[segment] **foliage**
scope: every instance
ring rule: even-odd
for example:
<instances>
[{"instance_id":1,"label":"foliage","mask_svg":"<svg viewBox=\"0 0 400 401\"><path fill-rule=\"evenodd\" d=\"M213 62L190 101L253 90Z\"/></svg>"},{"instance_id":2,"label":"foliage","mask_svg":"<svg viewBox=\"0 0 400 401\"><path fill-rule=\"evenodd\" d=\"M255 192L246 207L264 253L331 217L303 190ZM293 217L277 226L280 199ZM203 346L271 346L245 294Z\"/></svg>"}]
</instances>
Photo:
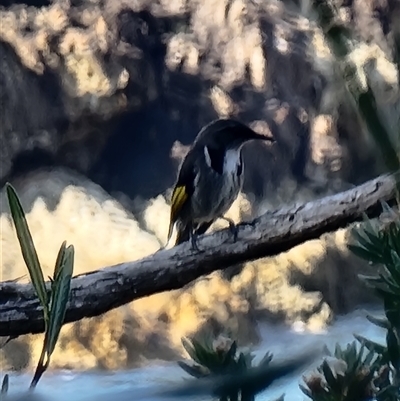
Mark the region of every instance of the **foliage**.
<instances>
[{"instance_id":1,"label":"foliage","mask_svg":"<svg viewBox=\"0 0 400 401\"><path fill-rule=\"evenodd\" d=\"M3 397L4 396L8 393L9 382L9 378L8 374L6 374L3 379L0 393Z\"/></svg>"},{"instance_id":2,"label":"foliage","mask_svg":"<svg viewBox=\"0 0 400 401\"><path fill-rule=\"evenodd\" d=\"M237 342L225 337L221 336L213 341L208 338L202 340L190 339L182 339L182 344L195 364L190 364L186 362L178 362L180 367L193 377L198 378L212 377L227 375L235 375L242 376L254 369L263 370L268 367L274 356L267 352L255 368L253 362L255 355L248 351L238 351ZM235 390L231 383L227 390L220 392L219 397L219 401L254 401L256 394L266 388L270 383L265 386L244 386ZM283 396L279 399L283 401Z\"/></svg>"},{"instance_id":3,"label":"foliage","mask_svg":"<svg viewBox=\"0 0 400 401\"><path fill-rule=\"evenodd\" d=\"M348 246L358 256L381 267L381 271L376 276L360 276L372 290L382 299L386 318L380 318L368 316L369 320L374 324L386 330L386 345L380 345L361 336L356 336L357 340L364 344L369 349L379 355L380 369L380 375L375 381L377 392L376 397L378 401L398 400L400 396L400 210L393 211L387 204L382 204L387 215L384 215L382 224L373 225L370 221L366 221L365 228L361 231L353 230L353 235L358 244Z\"/></svg>"},{"instance_id":4,"label":"foliage","mask_svg":"<svg viewBox=\"0 0 400 401\"><path fill-rule=\"evenodd\" d=\"M49 366L51 357L56 345L60 331L64 321L70 292L70 285L73 273L74 255L74 249L72 245L67 247L65 241L62 245L59 251L55 265L53 277L49 277L51 284L49 292L46 286L43 273L23 209L15 189L8 182L6 185L7 195L11 214L20 246L23 258L28 269L31 281L43 309L45 332L43 347L39 361L29 389L34 389L42 376ZM8 389L8 374L3 378L2 394L6 394Z\"/></svg>"},{"instance_id":5,"label":"foliage","mask_svg":"<svg viewBox=\"0 0 400 401\"><path fill-rule=\"evenodd\" d=\"M385 318L366 316L370 322L386 330L386 345L379 344L360 335L355 335L356 340L362 345L358 351L354 342L344 351L337 347L334 354L337 361L342 361L345 369L340 372L334 372L326 361L319 368L317 374L305 379L306 386L301 386L302 391L314 401L365 401L374 398L378 401L395 401L400 399L400 215L399 210L393 210L387 204L383 203L384 213L380 220L374 223L366 218L363 227L354 227L351 231L353 242L347 246L354 254L375 265L379 265L380 271L374 276L359 276L382 299L385 313Z\"/></svg>"},{"instance_id":6,"label":"foliage","mask_svg":"<svg viewBox=\"0 0 400 401\"><path fill-rule=\"evenodd\" d=\"M385 312L385 318L366 316L372 323L386 330L386 345L378 344L360 335L355 335L356 340L362 345L357 349L355 341L344 350L337 346L334 353L336 365L342 367L341 371L332 368L327 361L323 362L314 375L304 379L306 386L301 386L302 391L314 401L361 401L375 399L379 401L392 401L400 399L400 214L398 208L396 212L383 202L384 217L380 221L373 223L364 215L364 227L356 227L351 231L353 243L348 246L350 251L361 258L379 267L376 275L370 277L364 276L359 277L382 299ZM337 66L355 112L363 119L369 132L381 150L388 168L392 172L398 172L400 165L400 159L396 147L390 137L400 139L400 127L394 127L398 132L390 132L391 128L380 116L374 95L369 82L364 87L359 81L357 68L348 57L357 44L352 31L340 22L339 13L333 1L327 0L315 0L313 4L321 27L337 61ZM399 183L396 188L399 195Z\"/></svg>"},{"instance_id":7,"label":"foliage","mask_svg":"<svg viewBox=\"0 0 400 401\"><path fill-rule=\"evenodd\" d=\"M374 351L369 351L365 354L366 346L361 346L359 350L355 341L343 349L337 344L334 353L334 357L329 364L327 359L318 367L316 373L304 379L306 386L300 385L301 390L314 401L357 401L370 400L373 394L372 381L375 373L378 368L377 357Z\"/></svg>"},{"instance_id":8,"label":"foliage","mask_svg":"<svg viewBox=\"0 0 400 401\"><path fill-rule=\"evenodd\" d=\"M360 81L360 72L357 67L350 59L351 52L356 48L358 44L354 34L354 30L345 26L341 20L338 8L333 0L313 0L313 6L317 16L318 22L337 61L337 68L340 72L339 79L342 79L343 86L347 91L348 95L349 104L357 115L361 117L365 124L369 133L373 138L380 149L388 169L393 172L399 170L400 166L400 160L397 147L400 143L393 143L393 138L400 140L400 127L396 127L392 128L390 124L383 120L379 112L379 107L367 75L365 84ZM391 132L394 128L397 132Z\"/></svg>"}]
</instances>

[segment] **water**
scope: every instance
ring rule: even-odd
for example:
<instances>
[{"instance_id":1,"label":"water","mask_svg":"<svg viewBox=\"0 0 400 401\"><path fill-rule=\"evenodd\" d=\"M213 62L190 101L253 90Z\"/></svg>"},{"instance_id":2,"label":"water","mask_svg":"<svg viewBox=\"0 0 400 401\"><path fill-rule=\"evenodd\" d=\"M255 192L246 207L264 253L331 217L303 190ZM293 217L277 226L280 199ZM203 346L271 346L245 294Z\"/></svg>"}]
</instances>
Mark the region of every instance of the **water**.
<instances>
[{"instance_id":1,"label":"water","mask_svg":"<svg viewBox=\"0 0 400 401\"><path fill-rule=\"evenodd\" d=\"M35 393L39 395L40 401L45 401L49 399L61 401L93 401L103 401L117 399L121 401L135 400L152 401L166 401L159 394L163 387L179 382L188 377L175 363L157 363L147 367L130 371L108 372L49 371L44 375L39 383ZM281 326L262 324L260 329L263 340L261 346L254 351L257 356L255 361L260 358L268 351L272 352L276 360L283 358L287 355L299 354L307 349L322 348L325 344L331 349L337 342L344 345L354 340L353 333L359 334L376 341L383 343L385 332L367 321L365 317L366 311L359 310L343 317L339 317L326 333L316 334L300 333ZM298 386L301 381L301 374L278 381L257 397L257 401L274 400L284 393L286 401L302 401L306 399L305 395L301 392ZM31 373L18 374L10 373L10 394L27 387L32 377ZM382 315L381 311L376 309L370 312L376 316ZM309 367L307 373L321 362L319 359L314 365ZM195 399L210 401L209 397Z\"/></svg>"}]
</instances>

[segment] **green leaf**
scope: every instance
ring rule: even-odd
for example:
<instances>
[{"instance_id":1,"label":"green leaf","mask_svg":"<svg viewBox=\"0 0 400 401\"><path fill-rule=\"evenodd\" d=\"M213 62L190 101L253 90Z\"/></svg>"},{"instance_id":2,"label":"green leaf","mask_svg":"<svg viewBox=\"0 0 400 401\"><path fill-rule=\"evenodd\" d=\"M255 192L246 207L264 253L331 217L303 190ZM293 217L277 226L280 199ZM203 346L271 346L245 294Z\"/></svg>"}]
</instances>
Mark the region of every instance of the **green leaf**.
<instances>
[{"instance_id":1,"label":"green leaf","mask_svg":"<svg viewBox=\"0 0 400 401\"><path fill-rule=\"evenodd\" d=\"M239 358L238 356L238 360L237 362L240 369L245 370L247 369L247 364L246 359L243 353L240 353Z\"/></svg>"},{"instance_id":2,"label":"green leaf","mask_svg":"<svg viewBox=\"0 0 400 401\"><path fill-rule=\"evenodd\" d=\"M355 244L367 250L371 253L377 255L381 261L382 255L382 242L378 236L374 233L372 233L364 229L352 229L352 237L354 238Z\"/></svg>"},{"instance_id":3,"label":"green leaf","mask_svg":"<svg viewBox=\"0 0 400 401\"><path fill-rule=\"evenodd\" d=\"M9 378L8 374L6 374L3 379L1 389L0 395L4 395L8 393L9 385Z\"/></svg>"},{"instance_id":4,"label":"green leaf","mask_svg":"<svg viewBox=\"0 0 400 401\"><path fill-rule=\"evenodd\" d=\"M181 341L183 346L187 352L188 354L193 360L194 361L200 364L201 364L198 358L197 357L195 350L193 346L189 341L188 339L184 338L182 338Z\"/></svg>"},{"instance_id":5,"label":"green leaf","mask_svg":"<svg viewBox=\"0 0 400 401\"><path fill-rule=\"evenodd\" d=\"M392 207L390 207L388 203L385 201L380 201L382 208L383 212L388 214L389 215L394 219L396 219L398 216L395 211L394 211Z\"/></svg>"},{"instance_id":6,"label":"green leaf","mask_svg":"<svg viewBox=\"0 0 400 401\"><path fill-rule=\"evenodd\" d=\"M354 348L354 363L353 367L354 371L358 370L362 367L363 363L363 359L365 347L362 343L358 353L357 350L356 342L353 342Z\"/></svg>"},{"instance_id":7,"label":"green leaf","mask_svg":"<svg viewBox=\"0 0 400 401\"><path fill-rule=\"evenodd\" d=\"M385 302L388 300L394 299L392 298L395 296L397 295L390 290L386 288L381 288L377 286L374 289L374 290L383 300ZM387 316L389 321L391 321L390 320L387 314L387 309L385 309L386 315Z\"/></svg>"},{"instance_id":8,"label":"green leaf","mask_svg":"<svg viewBox=\"0 0 400 401\"><path fill-rule=\"evenodd\" d=\"M388 320L394 328L395 327L400 327L400 301L396 295L392 296L393 295L385 297L384 297L383 301L384 305L385 314Z\"/></svg>"},{"instance_id":9,"label":"green leaf","mask_svg":"<svg viewBox=\"0 0 400 401\"><path fill-rule=\"evenodd\" d=\"M392 279L389 275L389 277L384 276L383 274L379 274L379 277L383 283L385 283L387 287L386 290L395 296L398 296L400 292L400 289Z\"/></svg>"},{"instance_id":10,"label":"green leaf","mask_svg":"<svg viewBox=\"0 0 400 401\"><path fill-rule=\"evenodd\" d=\"M206 367L211 370L215 368L218 363L218 359L219 359L217 354L214 350L210 351L206 351L208 350L200 343L201 342L196 340L192 340L193 346L195 350L196 355L200 364Z\"/></svg>"},{"instance_id":11,"label":"green leaf","mask_svg":"<svg viewBox=\"0 0 400 401\"><path fill-rule=\"evenodd\" d=\"M51 295L50 314L48 332L47 355L48 353L48 359L54 350L61 329L64 322L67 305L70 293L70 286L73 273L74 259L74 248L71 244L65 251L59 262L57 277L55 277L54 284L54 290Z\"/></svg>"},{"instance_id":12,"label":"green leaf","mask_svg":"<svg viewBox=\"0 0 400 401\"><path fill-rule=\"evenodd\" d=\"M207 338L205 338L201 341L191 338L191 344L185 339L182 340L182 344L188 352L192 359L199 364L206 367L210 370L214 370L220 367L221 361L218 353L209 346Z\"/></svg>"},{"instance_id":13,"label":"green leaf","mask_svg":"<svg viewBox=\"0 0 400 401\"><path fill-rule=\"evenodd\" d=\"M391 330L388 330L386 338L388 351L389 352L389 356L392 363L396 368L397 370L400 366L400 342L398 337L393 329L389 329Z\"/></svg>"},{"instance_id":14,"label":"green leaf","mask_svg":"<svg viewBox=\"0 0 400 401\"><path fill-rule=\"evenodd\" d=\"M371 366L373 363L374 357L376 357L376 354L374 350L370 350L366 356L364 360L364 364L367 366Z\"/></svg>"},{"instance_id":15,"label":"green leaf","mask_svg":"<svg viewBox=\"0 0 400 401\"><path fill-rule=\"evenodd\" d=\"M380 277L375 275L375 276L360 274L357 275L360 280L364 281L368 284L374 285L375 284L381 284L382 282L381 278Z\"/></svg>"},{"instance_id":16,"label":"green leaf","mask_svg":"<svg viewBox=\"0 0 400 401\"><path fill-rule=\"evenodd\" d=\"M302 392L308 397L312 399L313 398L312 395L311 391L305 386L301 384L299 384L299 387Z\"/></svg>"},{"instance_id":17,"label":"green leaf","mask_svg":"<svg viewBox=\"0 0 400 401\"><path fill-rule=\"evenodd\" d=\"M354 254L360 258L372 263L381 264L382 262L382 256L373 252L369 249L367 249L359 245L355 245L349 244L347 246L350 251Z\"/></svg>"},{"instance_id":18,"label":"green leaf","mask_svg":"<svg viewBox=\"0 0 400 401\"><path fill-rule=\"evenodd\" d=\"M397 218L397 222L393 221L389 226L387 233L388 241L391 248L392 250L397 252L400 251L400 222L399 224L400 218L399 220L400 214Z\"/></svg>"},{"instance_id":19,"label":"green leaf","mask_svg":"<svg viewBox=\"0 0 400 401\"><path fill-rule=\"evenodd\" d=\"M66 254L66 241L64 241L61 246L57 256L53 277L53 282L57 281L57 277L58 277L62 269Z\"/></svg>"},{"instance_id":20,"label":"green leaf","mask_svg":"<svg viewBox=\"0 0 400 401\"><path fill-rule=\"evenodd\" d=\"M372 323L379 327L384 329L388 329L390 328L390 324L388 320L385 318L380 318L374 317L370 315L367 315L366 318Z\"/></svg>"},{"instance_id":21,"label":"green leaf","mask_svg":"<svg viewBox=\"0 0 400 401\"><path fill-rule=\"evenodd\" d=\"M365 229L363 233L364 233L367 238L369 242L368 245L370 246L374 246L377 251L381 252L382 248L381 249L383 239L378 227L372 225L371 220L368 220L365 224Z\"/></svg>"},{"instance_id":22,"label":"green leaf","mask_svg":"<svg viewBox=\"0 0 400 401\"><path fill-rule=\"evenodd\" d=\"M398 284L400 284L400 256L393 250L391 250L392 263L390 267L391 268L387 267L391 274L394 281ZM400 238L398 240L400 243ZM400 294L399 292L399 296L400 298Z\"/></svg>"},{"instance_id":23,"label":"green leaf","mask_svg":"<svg viewBox=\"0 0 400 401\"><path fill-rule=\"evenodd\" d=\"M237 350L237 345L236 341L233 341L231 346L227 353L224 356L223 363L222 361L223 366L229 366L234 360L235 362L235 358Z\"/></svg>"},{"instance_id":24,"label":"green leaf","mask_svg":"<svg viewBox=\"0 0 400 401\"><path fill-rule=\"evenodd\" d=\"M360 357L362 356L361 351L358 355L356 347L355 342L351 342L353 343L347 345L346 356L345 360L347 364L349 372L355 372L358 367Z\"/></svg>"},{"instance_id":25,"label":"green leaf","mask_svg":"<svg viewBox=\"0 0 400 401\"><path fill-rule=\"evenodd\" d=\"M35 247L27 222L24 211L14 188L7 182L6 187L9 205L11 213L20 245L23 258L25 262L29 272L31 280L44 311L45 326L48 322L48 316L49 312L48 307L48 302L49 302L47 293L43 274Z\"/></svg>"},{"instance_id":26,"label":"green leaf","mask_svg":"<svg viewBox=\"0 0 400 401\"><path fill-rule=\"evenodd\" d=\"M339 344L337 343L336 342L335 349L333 355L338 359L344 359L344 356L341 348ZM333 356L331 355L333 354L329 353L330 356Z\"/></svg>"},{"instance_id":27,"label":"green leaf","mask_svg":"<svg viewBox=\"0 0 400 401\"><path fill-rule=\"evenodd\" d=\"M354 334L353 335L356 339L358 341L362 344L370 351L372 351L380 355L383 355L386 351L386 347L380 344L366 338L360 335Z\"/></svg>"},{"instance_id":28,"label":"green leaf","mask_svg":"<svg viewBox=\"0 0 400 401\"><path fill-rule=\"evenodd\" d=\"M198 378L206 377L208 375L204 372L202 372L200 365L192 366L182 361L177 361L178 365L187 373L192 376Z\"/></svg>"},{"instance_id":29,"label":"green leaf","mask_svg":"<svg viewBox=\"0 0 400 401\"><path fill-rule=\"evenodd\" d=\"M326 381L329 386L332 390L337 391L338 389L337 381L327 361L325 359L322 365L322 371L324 375Z\"/></svg>"},{"instance_id":30,"label":"green leaf","mask_svg":"<svg viewBox=\"0 0 400 401\"><path fill-rule=\"evenodd\" d=\"M269 352L267 352L261 360L258 365L259 367L264 366L265 366L269 365L273 358L273 354Z\"/></svg>"}]
</instances>

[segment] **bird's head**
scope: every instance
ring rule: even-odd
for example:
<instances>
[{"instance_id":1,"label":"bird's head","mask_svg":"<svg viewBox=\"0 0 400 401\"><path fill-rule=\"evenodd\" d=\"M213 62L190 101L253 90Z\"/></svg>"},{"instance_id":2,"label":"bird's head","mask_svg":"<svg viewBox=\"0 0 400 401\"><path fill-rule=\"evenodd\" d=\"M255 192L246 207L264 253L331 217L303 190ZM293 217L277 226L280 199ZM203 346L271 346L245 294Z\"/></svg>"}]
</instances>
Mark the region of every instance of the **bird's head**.
<instances>
[{"instance_id":1,"label":"bird's head","mask_svg":"<svg viewBox=\"0 0 400 401\"><path fill-rule=\"evenodd\" d=\"M205 126L200 132L196 140L197 144L202 145L206 145L218 148L227 149L239 149L247 142L253 140L262 140L272 142L276 141L272 138L259 134L246 125L238 121L231 119L218 119Z\"/></svg>"}]
</instances>

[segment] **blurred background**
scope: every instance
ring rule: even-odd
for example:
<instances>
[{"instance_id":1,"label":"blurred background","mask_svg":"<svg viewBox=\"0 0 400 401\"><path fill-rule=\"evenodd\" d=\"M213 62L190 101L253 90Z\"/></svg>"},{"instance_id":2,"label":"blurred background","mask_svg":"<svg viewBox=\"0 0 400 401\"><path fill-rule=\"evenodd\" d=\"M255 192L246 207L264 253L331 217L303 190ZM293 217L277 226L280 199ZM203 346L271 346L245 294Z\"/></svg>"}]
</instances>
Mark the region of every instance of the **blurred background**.
<instances>
[{"instance_id":1,"label":"blurred background","mask_svg":"<svg viewBox=\"0 0 400 401\"><path fill-rule=\"evenodd\" d=\"M64 239L76 249L75 275L150 255L165 244L169 220L169 196L182 158L201 127L217 117L231 116L262 132L271 132L278 142L272 147L253 143L244 148L245 180L244 191L228 213L236 222L251 219L267 211L347 190L385 171L382 155L367 133L364 125L350 105L337 71L337 64L314 20L310 0L157 0L32 0L20 1L2 0L0 10L0 176L2 188L8 180L21 198L45 274L51 275L59 248ZM258 345L263 339L258 323L284 323L290 327L315 333L326 330L336 318L374 301L356 275L368 272L369 266L348 253L346 229L306 243L280 255L237 266L196 281L186 288L145 298L100 316L64 326L50 366L55 368L112 370L139 367L155 361L173 361L184 355L180 337L229 331L242 345ZM395 0L335 0L344 23L352 28L360 44L351 55L361 81L368 76L383 116L394 124L400 122L399 65L394 52L394 39L400 35L400 2ZM1 192L1 280L15 279L27 273L11 222L4 188ZM36 365L42 347L42 335L19 337L0 350L0 369L21 371Z\"/></svg>"}]
</instances>

